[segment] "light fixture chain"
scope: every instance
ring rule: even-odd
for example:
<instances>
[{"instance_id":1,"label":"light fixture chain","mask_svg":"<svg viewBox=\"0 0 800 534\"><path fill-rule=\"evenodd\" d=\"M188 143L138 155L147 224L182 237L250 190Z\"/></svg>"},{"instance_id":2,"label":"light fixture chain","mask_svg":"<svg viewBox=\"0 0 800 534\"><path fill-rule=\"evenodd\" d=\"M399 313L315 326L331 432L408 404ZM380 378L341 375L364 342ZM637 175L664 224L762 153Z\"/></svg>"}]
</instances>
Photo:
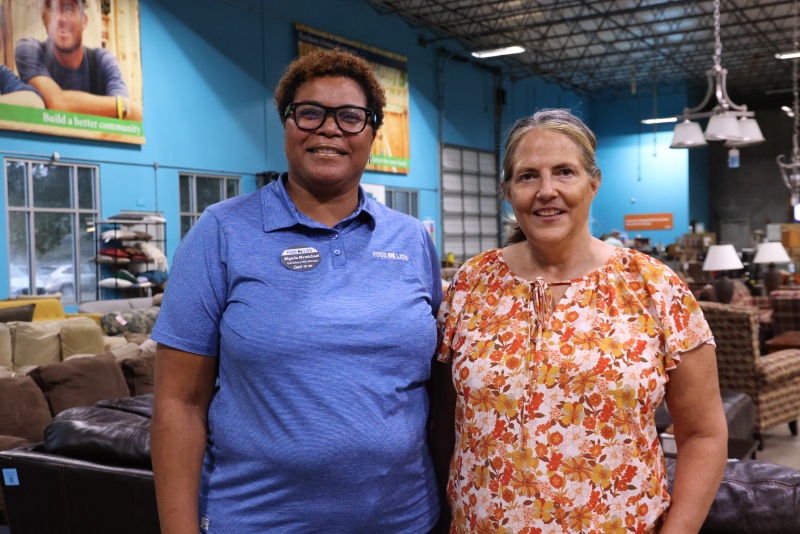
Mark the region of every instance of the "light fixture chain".
<instances>
[{"instance_id":1,"label":"light fixture chain","mask_svg":"<svg viewBox=\"0 0 800 534\"><path fill-rule=\"evenodd\" d=\"M800 133L800 97L798 93L798 59L794 57L792 68L793 92L793 139L793 162L797 164L800 159L800 149L798 145ZM793 37L794 51L797 52L799 47L798 38L798 24L800 24L800 18L798 15L798 2L795 0L793 2L794 20Z\"/></svg>"},{"instance_id":2,"label":"light fixture chain","mask_svg":"<svg viewBox=\"0 0 800 534\"><path fill-rule=\"evenodd\" d=\"M721 58L722 46L720 32L720 0L714 0L714 35L715 39L714 62L715 69L719 70L721 67Z\"/></svg>"}]
</instances>

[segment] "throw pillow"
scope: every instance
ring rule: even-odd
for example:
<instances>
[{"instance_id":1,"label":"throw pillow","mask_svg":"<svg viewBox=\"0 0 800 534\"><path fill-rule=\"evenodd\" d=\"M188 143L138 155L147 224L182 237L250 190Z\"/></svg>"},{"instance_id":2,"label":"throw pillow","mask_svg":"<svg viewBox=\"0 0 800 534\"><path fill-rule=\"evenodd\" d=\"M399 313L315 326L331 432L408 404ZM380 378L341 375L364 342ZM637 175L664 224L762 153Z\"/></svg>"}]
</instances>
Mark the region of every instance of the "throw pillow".
<instances>
[{"instance_id":1,"label":"throw pillow","mask_svg":"<svg viewBox=\"0 0 800 534\"><path fill-rule=\"evenodd\" d=\"M127 258L128 254L124 252L124 250L117 248L105 248L98 251L98 255L107 256L121 258Z\"/></svg>"},{"instance_id":2,"label":"throw pillow","mask_svg":"<svg viewBox=\"0 0 800 534\"><path fill-rule=\"evenodd\" d=\"M12 321L21 321L28 322L32 321L36 305L37 304L26 304L28 305L15 306L17 307L0 308L0 322L5 323Z\"/></svg>"},{"instance_id":3,"label":"throw pillow","mask_svg":"<svg viewBox=\"0 0 800 534\"><path fill-rule=\"evenodd\" d=\"M126 340L130 343L135 343L136 345L140 345L146 341L150 338L150 334L146 334L131 332L124 332L124 336Z\"/></svg>"},{"instance_id":4,"label":"throw pillow","mask_svg":"<svg viewBox=\"0 0 800 534\"><path fill-rule=\"evenodd\" d=\"M14 372L12 368L9 366L0 366L0 378L14 377Z\"/></svg>"},{"instance_id":5,"label":"throw pillow","mask_svg":"<svg viewBox=\"0 0 800 534\"><path fill-rule=\"evenodd\" d=\"M61 328L60 335L61 356L63 360L75 354L98 354L104 351L104 342L102 329L97 325L79 324L81 325L67 325Z\"/></svg>"},{"instance_id":6,"label":"throw pillow","mask_svg":"<svg viewBox=\"0 0 800 534\"><path fill-rule=\"evenodd\" d=\"M30 375L45 395L50 406L51 412L55 415L66 409L78 406L90 406L100 400L125 396L129 395L127 384L116 359L111 354L101 354L94 357L71 359L51 365L41 366L31 372Z\"/></svg>"},{"instance_id":7,"label":"throw pillow","mask_svg":"<svg viewBox=\"0 0 800 534\"><path fill-rule=\"evenodd\" d=\"M0 324L0 366L9 367L13 367L12 350L12 338L10 328L5 324Z\"/></svg>"},{"instance_id":8,"label":"throw pillow","mask_svg":"<svg viewBox=\"0 0 800 534\"><path fill-rule=\"evenodd\" d=\"M32 442L37 442L43 440L44 430L52 418L45 396L30 377L25 377L0 378L0 429L4 435L20 437Z\"/></svg>"},{"instance_id":9,"label":"throw pillow","mask_svg":"<svg viewBox=\"0 0 800 534\"><path fill-rule=\"evenodd\" d=\"M163 298L163 293L159 293L155 295L154 294L152 302L153 306L160 306L162 302Z\"/></svg>"},{"instance_id":10,"label":"throw pillow","mask_svg":"<svg viewBox=\"0 0 800 534\"><path fill-rule=\"evenodd\" d=\"M109 277L101 280L98 282L98 286L105 288L126 288L135 284L127 280L113 277Z\"/></svg>"},{"instance_id":11,"label":"throw pillow","mask_svg":"<svg viewBox=\"0 0 800 534\"><path fill-rule=\"evenodd\" d=\"M135 396L147 394L154 392L154 371L155 359L154 355L149 355L138 358L126 359L120 363L122 371L125 377L131 396Z\"/></svg>"},{"instance_id":12,"label":"throw pillow","mask_svg":"<svg viewBox=\"0 0 800 534\"><path fill-rule=\"evenodd\" d=\"M138 344L132 343L126 343L116 347L109 351L115 358L119 362L120 362L126 359L139 358L142 352Z\"/></svg>"},{"instance_id":13,"label":"throw pillow","mask_svg":"<svg viewBox=\"0 0 800 534\"><path fill-rule=\"evenodd\" d=\"M67 325L78 324L97 325L92 319L87 317L77 317L65 319L33 322L15 322L9 323L12 333L13 363L15 368L32 365L44 365L61 361L61 353L60 334L61 328Z\"/></svg>"},{"instance_id":14,"label":"throw pillow","mask_svg":"<svg viewBox=\"0 0 800 534\"><path fill-rule=\"evenodd\" d=\"M122 312L113 312L104 316L100 319L100 323L106 335L111 336L121 335L125 332L131 332L149 334L152 330L156 320L160 308L155 306Z\"/></svg>"}]
</instances>

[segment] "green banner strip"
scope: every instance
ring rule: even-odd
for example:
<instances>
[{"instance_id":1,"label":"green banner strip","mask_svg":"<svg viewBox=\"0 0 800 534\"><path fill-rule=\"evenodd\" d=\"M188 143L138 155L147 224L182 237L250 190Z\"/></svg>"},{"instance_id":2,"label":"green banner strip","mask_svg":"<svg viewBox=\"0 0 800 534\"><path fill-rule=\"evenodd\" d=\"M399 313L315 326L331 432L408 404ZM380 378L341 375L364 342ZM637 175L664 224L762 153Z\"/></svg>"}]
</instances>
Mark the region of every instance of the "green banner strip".
<instances>
[{"instance_id":1,"label":"green banner strip","mask_svg":"<svg viewBox=\"0 0 800 534\"><path fill-rule=\"evenodd\" d=\"M407 158L402 158L384 155L371 154L371 164L373 165L390 166L402 168L410 168L410 160Z\"/></svg>"},{"instance_id":2,"label":"green banner strip","mask_svg":"<svg viewBox=\"0 0 800 534\"><path fill-rule=\"evenodd\" d=\"M130 121L92 115L80 114L63 111L51 110L5 104L0 104L0 120L5 120L27 124L47 126L109 134L125 135L135 137L140 137L144 136L142 122Z\"/></svg>"}]
</instances>

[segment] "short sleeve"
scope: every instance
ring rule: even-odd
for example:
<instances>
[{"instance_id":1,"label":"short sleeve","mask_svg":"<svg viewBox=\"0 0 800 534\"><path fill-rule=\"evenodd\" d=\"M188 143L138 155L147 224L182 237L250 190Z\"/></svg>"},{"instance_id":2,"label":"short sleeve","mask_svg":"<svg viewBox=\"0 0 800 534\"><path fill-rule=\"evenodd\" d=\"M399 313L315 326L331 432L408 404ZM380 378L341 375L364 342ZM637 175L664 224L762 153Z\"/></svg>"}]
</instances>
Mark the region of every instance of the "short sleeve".
<instances>
[{"instance_id":1,"label":"short sleeve","mask_svg":"<svg viewBox=\"0 0 800 534\"><path fill-rule=\"evenodd\" d=\"M224 233L215 214L206 210L181 242L173 258L173 264L162 302L161 309L151 337L161 343L180 350L207 356L219 356L220 322L226 305L228 292L227 273L227 246Z\"/></svg>"},{"instance_id":2,"label":"short sleeve","mask_svg":"<svg viewBox=\"0 0 800 534\"><path fill-rule=\"evenodd\" d=\"M661 325L665 347L665 368L669 370L674 369L680 361L681 354L692 350L706 343L714 345L713 335L708 324L696 299L687 286L668 267L658 264L649 269L649 275L644 277L654 288L652 296Z\"/></svg>"},{"instance_id":3,"label":"short sleeve","mask_svg":"<svg viewBox=\"0 0 800 534\"><path fill-rule=\"evenodd\" d=\"M110 96L114 96L129 97L129 92L126 84L122 76L121 70L117 59L111 51L97 47L96 51L98 63L98 69L104 73L106 85L105 88L105 95Z\"/></svg>"},{"instance_id":4,"label":"short sleeve","mask_svg":"<svg viewBox=\"0 0 800 534\"><path fill-rule=\"evenodd\" d=\"M448 287L438 313L437 322L438 344L437 357L438 361L445 363L452 363L453 353L453 345L459 320L459 311L456 304L459 300L463 301L464 285L464 269L457 272Z\"/></svg>"},{"instance_id":5,"label":"short sleeve","mask_svg":"<svg viewBox=\"0 0 800 534\"><path fill-rule=\"evenodd\" d=\"M429 265L429 275L426 281L429 285L429 289L431 297L431 306L433 315L436 316L442 302L443 294L441 279L441 269L438 255L436 251L435 246L427 231L423 228L423 240L425 244L426 258Z\"/></svg>"},{"instance_id":6,"label":"short sleeve","mask_svg":"<svg viewBox=\"0 0 800 534\"><path fill-rule=\"evenodd\" d=\"M38 40L31 38L20 39L16 44L15 51L15 63L22 82L27 83L33 78L39 76L51 77L46 67L45 62L44 55L42 51L41 44Z\"/></svg>"}]
</instances>

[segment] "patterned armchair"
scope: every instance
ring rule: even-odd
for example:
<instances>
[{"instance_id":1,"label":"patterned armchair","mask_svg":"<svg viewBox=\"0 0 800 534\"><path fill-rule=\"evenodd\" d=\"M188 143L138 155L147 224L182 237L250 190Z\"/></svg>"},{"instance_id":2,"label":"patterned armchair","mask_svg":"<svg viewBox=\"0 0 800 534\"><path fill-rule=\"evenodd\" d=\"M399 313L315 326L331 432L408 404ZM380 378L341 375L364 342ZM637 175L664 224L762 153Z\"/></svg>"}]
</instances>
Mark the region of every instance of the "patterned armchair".
<instances>
[{"instance_id":1,"label":"patterned armchair","mask_svg":"<svg viewBox=\"0 0 800 534\"><path fill-rule=\"evenodd\" d=\"M800 330L800 290L775 290L770 294L770 298L772 310L772 331L773 335L778 335L790 330Z\"/></svg>"},{"instance_id":2,"label":"patterned armchair","mask_svg":"<svg viewBox=\"0 0 800 534\"><path fill-rule=\"evenodd\" d=\"M754 401L756 419L755 436L760 442L759 449L763 448L763 431L779 424L788 423L793 435L797 436L797 420L800 415L800 349L785 350L762 356L759 343L759 315L757 309L710 302L700 302L701 307L715 339L720 388L748 394Z\"/></svg>"}]
</instances>

